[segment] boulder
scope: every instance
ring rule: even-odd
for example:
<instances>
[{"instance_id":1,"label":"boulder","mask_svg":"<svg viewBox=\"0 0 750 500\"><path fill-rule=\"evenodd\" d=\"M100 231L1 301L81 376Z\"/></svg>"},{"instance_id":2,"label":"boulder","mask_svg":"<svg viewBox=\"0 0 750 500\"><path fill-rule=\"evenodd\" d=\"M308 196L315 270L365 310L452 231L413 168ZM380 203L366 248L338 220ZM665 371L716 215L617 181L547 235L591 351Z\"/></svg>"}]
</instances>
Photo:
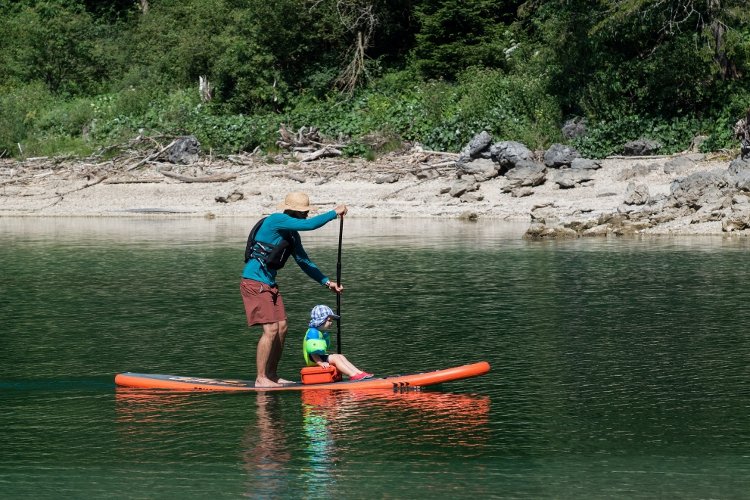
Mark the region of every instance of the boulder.
<instances>
[{"instance_id":1,"label":"boulder","mask_svg":"<svg viewBox=\"0 0 750 500\"><path fill-rule=\"evenodd\" d=\"M560 168L566 166L570 166L573 160L580 157L579 152L573 148L562 144L553 144L544 154L544 162L547 167L552 168Z\"/></svg>"},{"instance_id":2,"label":"boulder","mask_svg":"<svg viewBox=\"0 0 750 500\"><path fill-rule=\"evenodd\" d=\"M460 166L459 172L461 176L468 174L473 176L477 181L482 182L498 176L499 174L497 166L493 161L486 159L477 159Z\"/></svg>"},{"instance_id":3,"label":"boulder","mask_svg":"<svg viewBox=\"0 0 750 500\"><path fill-rule=\"evenodd\" d=\"M513 168L521 161L530 161L533 156L532 152L523 144L515 141L504 141L493 144L490 148L490 152L492 160L499 164L501 168L506 169Z\"/></svg>"},{"instance_id":4,"label":"boulder","mask_svg":"<svg viewBox=\"0 0 750 500\"><path fill-rule=\"evenodd\" d=\"M696 172L685 178L675 180L670 187L670 195L668 201L673 205L678 207L683 206L687 206L694 209L698 209L705 205L718 203L728 185L726 172L718 170L707 172Z\"/></svg>"},{"instance_id":5,"label":"boulder","mask_svg":"<svg viewBox=\"0 0 750 500\"><path fill-rule=\"evenodd\" d=\"M492 141L492 137L487 131L482 131L473 138L461 151L458 162L460 164L470 161L472 159L479 157L480 153L488 147Z\"/></svg>"},{"instance_id":6,"label":"boulder","mask_svg":"<svg viewBox=\"0 0 750 500\"><path fill-rule=\"evenodd\" d=\"M744 211L734 212L722 221L722 231L727 232L731 232L744 230L750 228L750 210L742 210Z\"/></svg>"},{"instance_id":7,"label":"boulder","mask_svg":"<svg viewBox=\"0 0 750 500\"><path fill-rule=\"evenodd\" d=\"M591 170L589 171L597 170L601 168L601 162L597 160L588 159L582 158L574 158L570 165L571 169L580 170Z\"/></svg>"},{"instance_id":8,"label":"boulder","mask_svg":"<svg viewBox=\"0 0 750 500\"><path fill-rule=\"evenodd\" d=\"M593 180L591 171L587 170L573 169L562 169L554 173L552 180L562 189L569 189L574 188L582 183Z\"/></svg>"},{"instance_id":9,"label":"boulder","mask_svg":"<svg viewBox=\"0 0 750 500\"><path fill-rule=\"evenodd\" d=\"M625 204L630 205L643 205L649 202L650 196L648 185L643 184L637 184L633 182L630 182L626 190L624 201Z\"/></svg>"},{"instance_id":10,"label":"boulder","mask_svg":"<svg viewBox=\"0 0 750 500\"><path fill-rule=\"evenodd\" d=\"M451 187L448 194L452 197L458 198L467 192L479 190L479 185L472 176L465 176L454 183Z\"/></svg>"},{"instance_id":11,"label":"boulder","mask_svg":"<svg viewBox=\"0 0 750 500\"><path fill-rule=\"evenodd\" d=\"M399 176L396 174L391 173L389 174L385 174L378 177L374 181L376 184L393 183L397 182L399 180Z\"/></svg>"},{"instance_id":12,"label":"boulder","mask_svg":"<svg viewBox=\"0 0 750 500\"><path fill-rule=\"evenodd\" d=\"M543 184L546 178L546 169L544 165L532 161L522 160L517 163L515 167L506 172L505 177L509 182L509 190L517 187L526 186L537 186Z\"/></svg>"},{"instance_id":13,"label":"boulder","mask_svg":"<svg viewBox=\"0 0 750 500\"><path fill-rule=\"evenodd\" d=\"M586 128L587 122L585 118L580 117L576 117L566 121L561 130L562 134L567 139L572 139L580 137L585 136L587 131Z\"/></svg>"},{"instance_id":14,"label":"boulder","mask_svg":"<svg viewBox=\"0 0 750 500\"><path fill-rule=\"evenodd\" d=\"M190 135L178 138L168 152L167 157L168 162L178 164L193 164L199 160L200 144L195 136Z\"/></svg>"},{"instance_id":15,"label":"boulder","mask_svg":"<svg viewBox=\"0 0 750 500\"><path fill-rule=\"evenodd\" d=\"M626 156L647 156L656 154L662 146L659 142L647 139L641 139L634 141L630 141L623 145L623 154Z\"/></svg>"},{"instance_id":16,"label":"boulder","mask_svg":"<svg viewBox=\"0 0 750 500\"><path fill-rule=\"evenodd\" d=\"M747 160L739 158L737 158L730 162L727 172L732 176L736 176L744 172L750 171L750 159Z\"/></svg>"},{"instance_id":17,"label":"boulder","mask_svg":"<svg viewBox=\"0 0 750 500\"><path fill-rule=\"evenodd\" d=\"M525 239L537 240L544 239L574 239L578 237L578 233L574 230L566 227L552 226L548 226L543 223L533 223L527 230L523 237Z\"/></svg>"}]
</instances>

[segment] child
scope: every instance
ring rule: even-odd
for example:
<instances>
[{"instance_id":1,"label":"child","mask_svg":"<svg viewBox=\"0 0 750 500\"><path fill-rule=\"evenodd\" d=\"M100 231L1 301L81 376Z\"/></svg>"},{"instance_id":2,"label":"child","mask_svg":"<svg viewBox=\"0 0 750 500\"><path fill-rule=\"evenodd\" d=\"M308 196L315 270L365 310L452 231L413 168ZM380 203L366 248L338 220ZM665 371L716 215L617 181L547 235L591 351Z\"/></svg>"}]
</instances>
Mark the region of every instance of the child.
<instances>
[{"instance_id":1,"label":"child","mask_svg":"<svg viewBox=\"0 0 750 500\"><path fill-rule=\"evenodd\" d=\"M340 316L334 314L330 307L323 305L317 305L312 310L308 329L303 341L303 356L308 367L317 365L326 368L331 364L339 371L348 376L350 380L355 381L373 377L373 374L364 372L360 370L350 362L341 354L326 354L330 346L330 340L328 330L332 324L333 319L339 320Z\"/></svg>"}]
</instances>

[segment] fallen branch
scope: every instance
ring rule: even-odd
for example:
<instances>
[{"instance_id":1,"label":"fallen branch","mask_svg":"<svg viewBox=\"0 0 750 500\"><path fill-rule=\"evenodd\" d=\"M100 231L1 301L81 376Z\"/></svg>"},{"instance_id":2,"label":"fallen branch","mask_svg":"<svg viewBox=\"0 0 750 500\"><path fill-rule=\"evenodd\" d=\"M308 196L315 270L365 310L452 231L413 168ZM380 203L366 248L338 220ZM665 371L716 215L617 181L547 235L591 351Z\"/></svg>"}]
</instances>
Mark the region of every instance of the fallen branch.
<instances>
[{"instance_id":1,"label":"fallen branch","mask_svg":"<svg viewBox=\"0 0 750 500\"><path fill-rule=\"evenodd\" d=\"M316 160L323 157L340 156L342 155L342 151L331 147L325 147L317 151L306 156L299 161L303 162L307 162Z\"/></svg>"},{"instance_id":2,"label":"fallen branch","mask_svg":"<svg viewBox=\"0 0 750 500\"><path fill-rule=\"evenodd\" d=\"M238 176L235 174L218 174L200 177L195 177L185 176L166 171L161 171L161 174L167 177L188 183L198 183L225 182L233 180Z\"/></svg>"},{"instance_id":3,"label":"fallen branch","mask_svg":"<svg viewBox=\"0 0 750 500\"><path fill-rule=\"evenodd\" d=\"M135 169L150 161L154 160L160 156L163 153L172 147L178 141L175 139L167 146L162 149L156 153L149 156L135 164L125 169L126 171L130 171Z\"/></svg>"},{"instance_id":4,"label":"fallen branch","mask_svg":"<svg viewBox=\"0 0 750 500\"><path fill-rule=\"evenodd\" d=\"M17 183L18 182L26 182L30 181L33 177L16 177L14 178L1 181L0 182L0 186Z\"/></svg>"},{"instance_id":5,"label":"fallen branch","mask_svg":"<svg viewBox=\"0 0 750 500\"><path fill-rule=\"evenodd\" d=\"M161 183L163 180L163 178L148 178L146 179L110 179L103 183L108 184L128 184L149 183Z\"/></svg>"},{"instance_id":6,"label":"fallen branch","mask_svg":"<svg viewBox=\"0 0 750 500\"><path fill-rule=\"evenodd\" d=\"M615 159L636 160L640 160L659 159L670 158L676 155L650 155L638 156L616 155L608 156L604 159Z\"/></svg>"},{"instance_id":7,"label":"fallen branch","mask_svg":"<svg viewBox=\"0 0 750 500\"><path fill-rule=\"evenodd\" d=\"M448 161L430 165L428 165L421 167L421 170L438 169L438 168L449 167L454 167L456 164L456 162L451 160L452 161Z\"/></svg>"}]
</instances>

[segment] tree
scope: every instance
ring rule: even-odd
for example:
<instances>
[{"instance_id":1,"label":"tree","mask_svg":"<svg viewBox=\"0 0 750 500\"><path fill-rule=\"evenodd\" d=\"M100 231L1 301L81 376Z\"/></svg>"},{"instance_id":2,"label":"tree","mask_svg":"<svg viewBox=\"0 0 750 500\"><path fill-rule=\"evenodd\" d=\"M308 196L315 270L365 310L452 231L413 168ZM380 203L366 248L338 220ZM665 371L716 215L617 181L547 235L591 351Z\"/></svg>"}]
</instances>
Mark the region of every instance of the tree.
<instances>
[{"instance_id":1,"label":"tree","mask_svg":"<svg viewBox=\"0 0 750 500\"><path fill-rule=\"evenodd\" d=\"M435 0L421 2L417 5L415 14L420 26L416 38L416 45L414 50L415 62L421 73L427 78L443 78L451 80L464 69L474 66L480 66L492 68L502 68L506 65L504 51L511 46L509 27L515 18L516 9L521 2L507 1L500 2L489 0Z\"/></svg>"}]
</instances>

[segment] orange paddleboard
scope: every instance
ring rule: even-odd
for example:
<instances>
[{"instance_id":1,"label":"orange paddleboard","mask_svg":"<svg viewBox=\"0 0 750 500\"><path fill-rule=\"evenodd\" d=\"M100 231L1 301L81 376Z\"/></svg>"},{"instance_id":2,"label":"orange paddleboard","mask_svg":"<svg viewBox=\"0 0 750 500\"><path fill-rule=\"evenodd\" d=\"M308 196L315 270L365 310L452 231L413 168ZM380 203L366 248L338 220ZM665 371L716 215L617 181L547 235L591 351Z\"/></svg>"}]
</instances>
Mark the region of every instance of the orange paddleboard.
<instances>
[{"instance_id":1,"label":"orange paddleboard","mask_svg":"<svg viewBox=\"0 0 750 500\"><path fill-rule=\"evenodd\" d=\"M244 380L203 378L171 375L134 373L127 372L116 375L115 380L116 385L124 387L150 389L162 389L182 391L272 391L315 390L321 389L336 390L402 389L428 386L483 375L490 371L490 365L486 361L423 373L366 379L357 381L344 381L331 383L313 384L294 383L272 388L255 388L254 381Z\"/></svg>"}]
</instances>

